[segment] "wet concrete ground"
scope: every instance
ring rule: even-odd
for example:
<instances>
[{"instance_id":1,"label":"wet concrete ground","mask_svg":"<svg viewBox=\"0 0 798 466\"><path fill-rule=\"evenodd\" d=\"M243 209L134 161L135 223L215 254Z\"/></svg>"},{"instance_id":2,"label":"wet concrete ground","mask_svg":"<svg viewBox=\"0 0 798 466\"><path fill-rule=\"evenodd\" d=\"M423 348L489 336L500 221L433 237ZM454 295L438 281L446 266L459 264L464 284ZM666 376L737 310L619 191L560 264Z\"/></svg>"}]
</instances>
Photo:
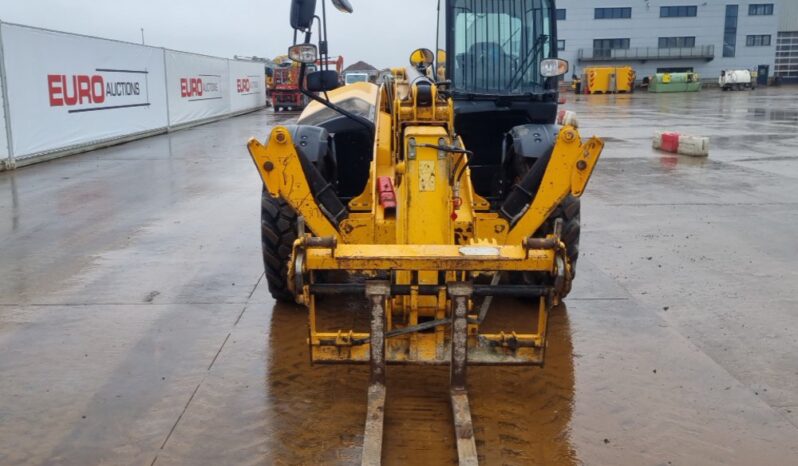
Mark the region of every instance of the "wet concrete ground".
<instances>
[{"instance_id":1,"label":"wet concrete ground","mask_svg":"<svg viewBox=\"0 0 798 466\"><path fill-rule=\"evenodd\" d=\"M250 134L264 139L270 126L287 119L264 112L0 174L0 419L0 464L351 464L359 462L367 379L366 367L310 367L307 360L305 314L299 307L274 304L262 280L258 223L260 183L243 146ZM546 368L472 368L469 385L479 451L484 464L627 464L632 465L793 464L798 454L798 255L794 239L798 234L798 99L795 87L750 92L581 97L565 106L580 113L583 134L595 133L608 139L606 151L584 198L582 253L574 292L553 317ZM390 367L384 460L389 464L450 464L455 461L445 368ZM670 129L713 138L709 160L659 154L649 147L654 129Z\"/></svg>"}]
</instances>

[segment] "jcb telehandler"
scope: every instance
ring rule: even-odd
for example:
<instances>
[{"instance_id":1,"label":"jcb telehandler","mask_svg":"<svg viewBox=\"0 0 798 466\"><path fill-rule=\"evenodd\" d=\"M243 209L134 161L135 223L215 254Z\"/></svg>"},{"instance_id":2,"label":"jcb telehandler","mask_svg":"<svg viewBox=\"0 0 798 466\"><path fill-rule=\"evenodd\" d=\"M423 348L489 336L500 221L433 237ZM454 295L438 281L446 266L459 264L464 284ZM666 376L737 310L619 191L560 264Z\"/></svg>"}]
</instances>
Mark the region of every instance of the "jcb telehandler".
<instances>
[{"instance_id":1,"label":"jcb telehandler","mask_svg":"<svg viewBox=\"0 0 798 466\"><path fill-rule=\"evenodd\" d=\"M275 127L265 145L252 138L247 146L265 185L262 200L262 241L267 283L274 298L302 303L309 309L309 348L313 363L369 363L371 373L362 464L380 463L387 363L448 364L456 439L461 464L476 464L477 458L466 388L467 364L541 365L544 359L548 313L570 290L579 251L580 199L604 145L598 138L582 141L572 118L558 126L558 77L567 72L568 62L558 59L554 0L439 0L437 54L423 48L411 53L411 69L395 68L381 87L362 82L340 88L336 71L322 68L306 74L306 66L328 57L325 0L318 18L315 0L292 0L291 23L295 33L289 57L301 64L303 91L313 101L295 125ZM316 303L319 295L366 296L370 307L370 331L319 328ZM530 331L481 332L492 297L517 297L530 305ZM353 12L348 0L330 0L339 11ZM310 41L318 25L318 46Z\"/></svg>"}]
</instances>

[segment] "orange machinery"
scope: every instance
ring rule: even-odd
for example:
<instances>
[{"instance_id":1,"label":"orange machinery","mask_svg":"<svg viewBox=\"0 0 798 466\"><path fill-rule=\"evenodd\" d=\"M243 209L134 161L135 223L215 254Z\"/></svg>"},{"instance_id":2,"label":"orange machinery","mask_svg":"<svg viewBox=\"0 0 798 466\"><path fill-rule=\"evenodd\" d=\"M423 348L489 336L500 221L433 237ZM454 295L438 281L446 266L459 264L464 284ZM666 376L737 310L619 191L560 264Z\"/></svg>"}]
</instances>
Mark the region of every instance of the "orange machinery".
<instances>
[{"instance_id":1,"label":"orange machinery","mask_svg":"<svg viewBox=\"0 0 798 466\"><path fill-rule=\"evenodd\" d=\"M273 71L272 84L269 88L273 107L276 111L298 111L304 109L308 102L308 97L301 93L299 86L300 70L299 64L279 56L275 61L276 66ZM310 73L319 67L326 69L334 66L340 77L343 67L344 60L341 55L335 59L331 58L324 61L318 60L315 66L309 65L306 73Z\"/></svg>"}]
</instances>

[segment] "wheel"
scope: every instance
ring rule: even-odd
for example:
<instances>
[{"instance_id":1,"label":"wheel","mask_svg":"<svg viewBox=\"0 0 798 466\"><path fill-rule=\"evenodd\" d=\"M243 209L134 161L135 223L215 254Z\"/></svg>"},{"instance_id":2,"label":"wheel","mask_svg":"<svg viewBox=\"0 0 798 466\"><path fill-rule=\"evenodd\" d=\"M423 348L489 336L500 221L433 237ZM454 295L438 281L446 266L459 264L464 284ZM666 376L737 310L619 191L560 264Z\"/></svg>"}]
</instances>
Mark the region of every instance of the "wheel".
<instances>
[{"instance_id":1,"label":"wheel","mask_svg":"<svg viewBox=\"0 0 798 466\"><path fill-rule=\"evenodd\" d=\"M280 198L274 198L264 189L262 194L261 215L261 226L262 250L266 279L270 293L278 301L294 302L295 297L288 287L288 266L292 253L293 244L297 237L297 215L293 208Z\"/></svg>"},{"instance_id":2,"label":"wheel","mask_svg":"<svg viewBox=\"0 0 798 466\"><path fill-rule=\"evenodd\" d=\"M554 222L560 217L563 221L562 240L566 246L566 254L570 262L572 275L574 277L579 254L579 246L581 231L580 219L581 209L581 200L569 194L552 213L545 223L540 228L536 236L543 236L553 232Z\"/></svg>"},{"instance_id":3,"label":"wheel","mask_svg":"<svg viewBox=\"0 0 798 466\"><path fill-rule=\"evenodd\" d=\"M561 238L566 246L566 255L571 265L572 278L575 277L576 267L579 255L579 247L581 228L580 223L581 203L580 199L568 194L554 210L533 236L540 237L553 233L555 223L557 219L562 219L563 225ZM551 275L537 272L522 272L510 274L510 281L517 284L538 285L546 285L551 284ZM532 170L538 171L542 175L541 169L545 171L546 167L522 157L515 156L513 162L514 179L518 179L526 175ZM570 290L570 286L563 292L562 297L566 296ZM548 164L547 157L544 164Z\"/></svg>"},{"instance_id":4,"label":"wheel","mask_svg":"<svg viewBox=\"0 0 798 466\"><path fill-rule=\"evenodd\" d=\"M566 246L566 253L571 266L571 279L576 276L576 267L579 255L579 246L581 230L580 219L581 203L580 199L569 194L552 213L543 225L539 229L534 236L542 237L553 232L555 221L559 218L563 220L562 240ZM523 272L510 274L510 281L516 284L535 285L551 285L552 279L550 275L537 272ZM566 297L570 291L570 285L562 292L561 298Z\"/></svg>"},{"instance_id":5,"label":"wheel","mask_svg":"<svg viewBox=\"0 0 798 466\"><path fill-rule=\"evenodd\" d=\"M568 194L554 210L543 224L533 236L538 237L543 237L553 232L555 220L562 217L563 222L562 239L566 246L566 253L571 263L572 273L575 277L576 264L579 254L579 244L581 228L580 221L581 202L579 198ZM518 179L524 176L531 170L538 170L542 177L543 173L540 169L545 170L545 166L538 166L526 158L515 156L514 159L513 169ZM544 163L548 164L547 159ZM537 190L537 186L533 189Z\"/></svg>"}]
</instances>

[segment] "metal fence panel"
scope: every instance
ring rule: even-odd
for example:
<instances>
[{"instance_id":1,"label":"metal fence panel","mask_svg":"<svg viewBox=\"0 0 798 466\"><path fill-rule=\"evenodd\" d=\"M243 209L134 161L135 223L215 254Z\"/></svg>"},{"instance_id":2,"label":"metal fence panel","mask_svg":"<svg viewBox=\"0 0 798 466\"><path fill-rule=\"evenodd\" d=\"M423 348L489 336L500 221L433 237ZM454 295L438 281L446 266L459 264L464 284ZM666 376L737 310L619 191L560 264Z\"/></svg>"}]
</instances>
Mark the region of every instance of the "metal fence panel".
<instances>
[{"instance_id":1,"label":"metal fence panel","mask_svg":"<svg viewBox=\"0 0 798 466\"><path fill-rule=\"evenodd\" d=\"M11 157L8 149L7 130L5 112L4 89L5 85L2 73L0 73L0 167L7 161L11 159Z\"/></svg>"},{"instance_id":2,"label":"metal fence panel","mask_svg":"<svg viewBox=\"0 0 798 466\"><path fill-rule=\"evenodd\" d=\"M169 119L170 125L175 126L221 116L230 113L230 81L227 60L218 58L181 52L166 50L166 82L169 107Z\"/></svg>"},{"instance_id":3,"label":"metal fence panel","mask_svg":"<svg viewBox=\"0 0 798 466\"><path fill-rule=\"evenodd\" d=\"M24 164L164 132L173 126L185 126L265 107L265 71L262 63L233 60L175 51L125 42L6 23L0 23L0 91L0 160L7 169L24 159Z\"/></svg>"},{"instance_id":4,"label":"metal fence panel","mask_svg":"<svg viewBox=\"0 0 798 466\"><path fill-rule=\"evenodd\" d=\"M163 49L9 24L2 24L0 31L3 40L9 115L14 155L18 158L70 147L110 140L167 126L166 101L164 86Z\"/></svg>"},{"instance_id":5,"label":"metal fence panel","mask_svg":"<svg viewBox=\"0 0 798 466\"><path fill-rule=\"evenodd\" d=\"M266 102L265 68L263 63L241 61L237 60L229 60L229 76L230 80L231 98L230 104L232 112L238 112L253 108L265 107Z\"/></svg>"}]
</instances>

